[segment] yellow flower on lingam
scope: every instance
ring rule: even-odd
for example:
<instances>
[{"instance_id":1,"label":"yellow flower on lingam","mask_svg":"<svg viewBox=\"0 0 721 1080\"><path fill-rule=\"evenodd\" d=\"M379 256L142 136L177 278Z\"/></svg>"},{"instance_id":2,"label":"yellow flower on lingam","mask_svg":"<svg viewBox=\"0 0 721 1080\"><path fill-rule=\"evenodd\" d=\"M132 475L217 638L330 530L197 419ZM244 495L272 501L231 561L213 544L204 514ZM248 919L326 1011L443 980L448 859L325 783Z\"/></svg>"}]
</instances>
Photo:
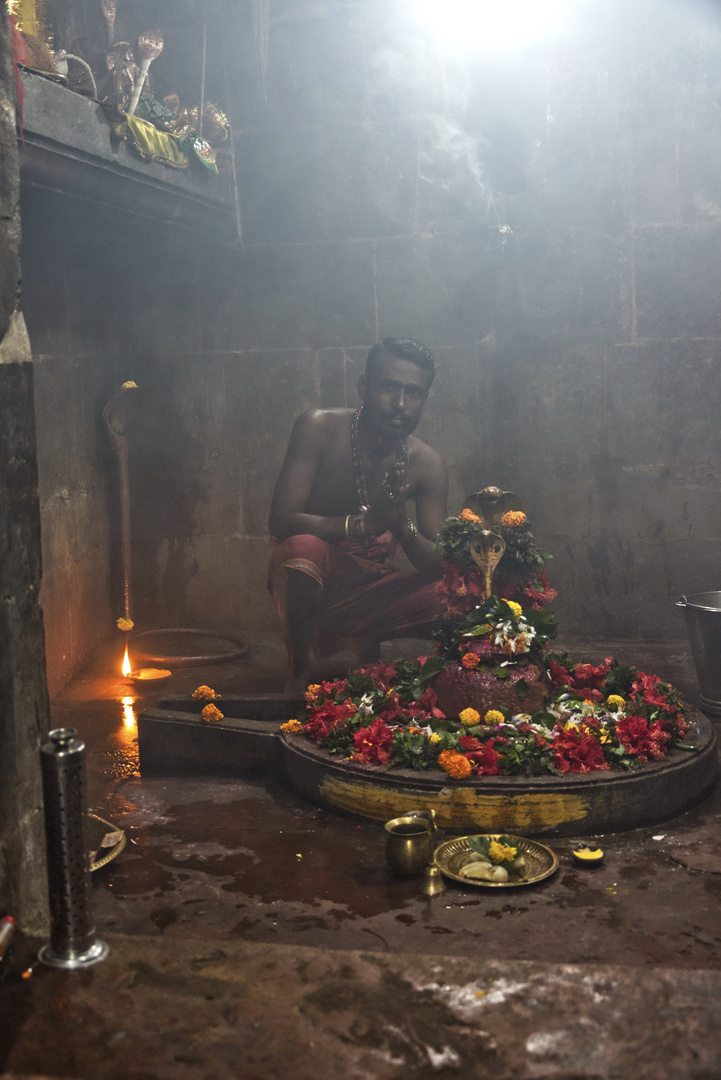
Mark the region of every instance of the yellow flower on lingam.
<instances>
[{"instance_id":1,"label":"yellow flower on lingam","mask_svg":"<svg viewBox=\"0 0 721 1080\"><path fill-rule=\"evenodd\" d=\"M303 730L302 723L297 719L291 719L280 725L280 731L287 733L298 733Z\"/></svg>"},{"instance_id":2,"label":"yellow flower on lingam","mask_svg":"<svg viewBox=\"0 0 721 1080\"><path fill-rule=\"evenodd\" d=\"M480 517L468 508L464 508L459 515L459 520L466 523L473 523L482 524L482 518Z\"/></svg>"},{"instance_id":3,"label":"yellow flower on lingam","mask_svg":"<svg viewBox=\"0 0 721 1080\"><path fill-rule=\"evenodd\" d=\"M516 602L504 598L504 602L510 607L516 619L522 615L523 609L521 605Z\"/></svg>"},{"instance_id":4,"label":"yellow flower on lingam","mask_svg":"<svg viewBox=\"0 0 721 1080\"><path fill-rule=\"evenodd\" d=\"M201 714L203 720L209 723L212 722L216 722L224 718L224 714L213 704L208 704L202 709Z\"/></svg>"},{"instance_id":5,"label":"yellow flower on lingam","mask_svg":"<svg viewBox=\"0 0 721 1080\"><path fill-rule=\"evenodd\" d=\"M610 708L615 709L622 709L625 705L625 699L619 695L615 694L611 694L607 699L606 703Z\"/></svg>"},{"instance_id":6,"label":"yellow flower on lingam","mask_svg":"<svg viewBox=\"0 0 721 1080\"><path fill-rule=\"evenodd\" d=\"M484 722L489 725L495 725L505 722L505 718L501 710L491 709L484 714Z\"/></svg>"},{"instance_id":7,"label":"yellow flower on lingam","mask_svg":"<svg viewBox=\"0 0 721 1080\"><path fill-rule=\"evenodd\" d=\"M517 856L517 847L502 844L495 840L489 845L488 856L495 862L512 861Z\"/></svg>"},{"instance_id":8,"label":"yellow flower on lingam","mask_svg":"<svg viewBox=\"0 0 721 1080\"><path fill-rule=\"evenodd\" d=\"M137 388L137 383L131 380L128 380L122 384L122 389L126 389Z\"/></svg>"},{"instance_id":9,"label":"yellow flower on lingam","mask_svg":"<svg viewBox=\"0 0 721 1080\"><path fill-rule=\"evenodd\" d=\"M122 617L117 619L116 624L119 629L123 632L129 632L133 629L134 625L133 620Z\"/></svg>"},{"instance_id":10,"label":"yellow flower on lingam","mask_svg":"<svg viewBox=\"0 0 721 1080\"><path fill-rule=\"evenodd\" d=\"M479 723L481 718L479 712L472 708L468 707L460 712L459 717L460 720L463 725L468 727L473 726Z\"/></svg>"}]
</instances>

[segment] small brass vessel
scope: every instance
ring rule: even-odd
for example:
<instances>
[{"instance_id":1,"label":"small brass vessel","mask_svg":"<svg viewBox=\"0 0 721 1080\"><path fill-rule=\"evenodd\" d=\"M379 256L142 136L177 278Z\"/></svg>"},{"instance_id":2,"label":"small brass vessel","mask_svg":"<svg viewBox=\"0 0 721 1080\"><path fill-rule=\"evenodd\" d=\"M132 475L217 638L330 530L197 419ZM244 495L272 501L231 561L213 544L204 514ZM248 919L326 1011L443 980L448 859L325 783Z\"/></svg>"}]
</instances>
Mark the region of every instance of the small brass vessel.
<instances>
[{"instance_id":1,"label":"small brass vessel","mask_svg":"<svg viewBox=\"0 0 721 1080\"><path fill-rule=\"evenodd\" d=\"M386 858L391 868L400 875L410 877L419 876L433 859L435 848L435 825L433 821L419 814L411 813L390 820L384 825L387 833Z\"/></svg>"}]
</instances>

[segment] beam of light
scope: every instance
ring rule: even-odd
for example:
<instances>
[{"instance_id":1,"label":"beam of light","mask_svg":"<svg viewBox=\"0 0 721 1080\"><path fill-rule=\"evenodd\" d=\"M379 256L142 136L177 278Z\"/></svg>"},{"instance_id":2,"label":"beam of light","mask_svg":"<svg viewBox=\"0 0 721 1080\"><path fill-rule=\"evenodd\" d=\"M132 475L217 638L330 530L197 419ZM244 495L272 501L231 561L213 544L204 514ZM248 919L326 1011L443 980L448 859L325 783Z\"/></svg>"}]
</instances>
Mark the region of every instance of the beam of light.
<instances>
[{"instance_id":1,"label":"beam of light","mask_svg":"<svg viewBox=\"0 0 721 1080\"><path fill-rule=\"evenodd\" d=\"M134 706L134 698L130 697L123 697L121 701L123 713L123 723L125 728L133 728L136 724L136 719L133 706Z\"/></svg>"},{"instance_id":2,"label":"beam of light","mask_svg":"<svg viewBox=\"0 0 721 1080\"><path fill-rule=\"evenodd\" d=\"M416 0L418 13L423 21L431 28L442 43L470 51L510 51L554 31L571 0Z\"/></svg>"},{"instance_id":3,"label":"beam of light","mask_svg":"<svg viewBox=\"0 0 721 1080\"><path fill-rule=\"evenodd\" d=\"M126 677L131 674L132 670L129 657L128 647L126 643L126 647L122 667L122 674Z\"/></svg>"}]
</instances>

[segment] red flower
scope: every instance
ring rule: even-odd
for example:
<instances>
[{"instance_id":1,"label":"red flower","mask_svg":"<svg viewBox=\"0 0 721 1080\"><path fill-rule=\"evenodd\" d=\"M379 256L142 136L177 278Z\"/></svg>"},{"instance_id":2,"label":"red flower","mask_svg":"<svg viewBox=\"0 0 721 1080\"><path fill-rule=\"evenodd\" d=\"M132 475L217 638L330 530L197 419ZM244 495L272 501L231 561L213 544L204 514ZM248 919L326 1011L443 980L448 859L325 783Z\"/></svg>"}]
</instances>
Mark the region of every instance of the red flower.
<instances>
[{"instance_id":1,"label":"red flower","mask_svg":"<svg viewBox=\"0 0 721 1080\"><path fill-rule=\"evenodd\" d=\"M359 669L359 673L374 680L380 685L384 692L388 691L396 678L397 672L396 666L392 663L387 663L379 662L377 663L368 665Z\"/></svg>"},{"instance_id":2,"label":"red flower","mask_svg":"<svg viewBox=\"0 0 721 1080\"><path fill-rule=\"evenodd\" d=\"M634 695L638 693L643 693L643 703L653 707L658 707L667 711L674 711L675 707L662 694L657 687L660 682L659 678L654 675L649 675L642 672L638 672L638 679L632 684L630 694Z\"/></svg>"},{"instance_id":3,"label":"red flower","mask_svg":"<svg viewBox=\"0 0 721 1080\"><path fill-rule=\"evenodd\" d=\"M318 708L314 710L303 726L305 734L314 741L325 742L328 738L331 731L353 716L356 710L354 703L347 703L337 704L332 701L326 701Z\"/></svg>"},{"instance_id":4,"label":"red flower","mask_svg":"<svg viewBox=\"0 0 721 1080\"><path fill-rule=\"evenodd\" d=\"M347 689L347 680L343 679L335 682L323 681L320 686L320 693L324 695L326 698L333 697L340 691Z\"/></svg>"},{"instance_id":5,"label":"red flower","mask_svg":"<svg viewBox=\"0 0 721 1080\"><path fill-rule=\"evenodd\" d=\"M476 751L482 749L483 744L475 736L465 735L458 738L458 746L465 751Z\"/></svg>"},{"instance_id":6,"label":"red flower","mask_svg":"<svg viewBox=\"0 0 721 1080\"><path fill-rule=\"evenodd\" d=\"M369 727L362 728L353 735L354 753L354 759L360 762L379 765L386 765L390 760L393 746L394 732L382 719L378 718L373 721Z\"/></svg>"},{"instance_id":7,"label":"red flower","mask_svg":"<svg viewBox=\"0 0 721 1080\"><path fill-rule=\"evenodd\" d=\"M571 729L560 731L553 742L553 763L563 773L586 773L597 770L606 770L611 767L605 762L602 747L593 735L582 729Z\"/></svg>"},{"instance_id":8,"label":"red flower","mask_svg":"<svg viewBox=\"0 0 721 1080\"><path fill-rule=\"evenodd\" d=\"M437 707L437 694L430 686L421 696L419 702L430 716L434 717L441 720L446 718L444 713Z\"/></svg>"},{"instance_id":9,"label":"red flower","mask_svg":"<svg viewBox=\"0 0 721 1080\"><path fill-rule=\"evenodd\" d=\"M501 774L502 770L500 763L500 755L495 749L493 743L500 740L489 739L480 750L469 752L466 755L473 765L473 775L497 775Z\"/></svg>"},{"instance_id":10,"label":"red flower","mask_svg":"<svg viewBox=\"0 0 721 1080\"><path fill-rule=\"evenodd\" d=\"M666 744L669 740L670 736L658 721L650 725L643 718L635 716L628 716L616 722L616 734L627 753L637 756L639 760L644 762L651 758L659 760L666 756L667 750Z\"/></svg>"},{"instance_id":11,"label":"red flower","mask_svg":"<svg viewBox=\"0 0 721 1080\"><path fill-rule=\"evenodd\" d=\"M572 674L572 687L578 690L587 689L600 689L610 669L612 658L607 657L602 665L595 667L590 664L577 664L574 668Z\"/></svg>"},{"instance_id":12,"label":"red flower","mask_svg":"<svg viewBox=\"0 0 721 1080\"><path fill-rule=\"evenodd\" d=\"M559 663L553 660L549 660L549 672L553 686L556 687L568 686L571 680L571 676L569 671Z\"/></svg>"},{"instance_id":13,"label":"red flower","mask_svg":"<svg viewBox=\"0 0 721 1080\"><path fill-rule=\"evenodd\" d=\"M408 713L408 709L400 703L398 693L394 692L387 700L386 705L379 715L381 719L387 722L404 721Z\"/></svg>"}]
</instances>

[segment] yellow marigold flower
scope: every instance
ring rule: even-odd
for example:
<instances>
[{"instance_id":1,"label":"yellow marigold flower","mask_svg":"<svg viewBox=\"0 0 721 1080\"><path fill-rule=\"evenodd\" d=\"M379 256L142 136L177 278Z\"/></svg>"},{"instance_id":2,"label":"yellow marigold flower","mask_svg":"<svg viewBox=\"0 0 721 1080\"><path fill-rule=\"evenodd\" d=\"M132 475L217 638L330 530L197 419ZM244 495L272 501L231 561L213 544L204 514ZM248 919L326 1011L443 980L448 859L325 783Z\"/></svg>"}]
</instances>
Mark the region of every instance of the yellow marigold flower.
<instances>
[{"instance_id":1,"label":"yellow marigold flower","mask_svg":"<svg viewBox=\"0 0 721 1080\"><path fill-rule=\"evenodd\" d=\"M474 726L480 722L480 714L475 709L468 707L460 712L459 718L464 726Z\"/></svg>"},{"instance_id":2,"label":"yellow marigold flower","mask_svg":"<svg viewBox=\"0 0 721 1080\"><path fill-rule=\"evenodd\" d=\"M122 384L122 389L126 389L137 388L137 383L131 380L128 380Z\"/></svg>"},{"instance_id":3,"label":"yellow marigold flower","mask_svg":"<svg viewBox=\"0 0 721 1080\"><path fill-rule=\"evenodd\" d=\"M505 600L505 602L511 609L515 617L517 618L521 616L523 612L522 606L516 602L509 600Z\"/></svg>"},{"instance_id":4,"label":"yellow marigold flower","mask_svg":"<svg viewBox=\"0 0 721 1080\"><path fill-rule=\"evenodd\" d=\"M526 514L521 511L508 511L503 516L501 520L501 525L508 527L517 527L523 524L526 520Z\"/></svg>"},{"instance_id":5,"label":"yellow marigold flower","mask_svg":"<svg viewBox=\"0 0 721 1080\"><path fill-rule=\"evenodd\" d=\"M482 518L480 517L468 508L464 508L459 515L459 520L463 522L482 524Z\"/></svg>"},{"instance_id":6,"label":"yellow marigold flower","mask_svg":"<svg viewBox=\"0 0 721 1080\"><path fill-rule=\"evenodd\" d=\"M461 664L464 669L471 671L476 669L480 663L480 659L474 652L466 652L461 658Z\"/></svg>"},{"instance_id":7,"label":"yellow marigold flower","mask_svg":"<svg viewBox=\"0 0 721 1080\"><path fill-rule=\"evenodd\" d=\"M201 713L202 719L208 723L218 721L224 718L224 714L213 704L208 704L202 709Z\"/></svg>"},{"instance_id":8,"label":"yellow marigold flower","mask_svg":"<svg viewBox=\"0 0 721 1080\"><path fill-rule=\"evenodd\" d=\"M441 737L437 732L432 732L429 736L429 743L435 744L441 741Z\"/></svg>"},{"instance_id":9,"label":"yellow marigold flower","mask_svg":"<svg viewBox=\"0 0 721 1080\"><path fill-rule=\"evenodd\" d=\"M321 689L320 684L310 684L307 688L305 692L305 697L306 701L310 703L314 702L317 698Z\"/></svg>"},{"instance_id":10,"label":"yellow marigold flower","mask_svg":"<svg viewBox=\"0 0 721 1080\"><path fill-rule=\"evenodd\" d=\"M619 709L625 707L625 700L621 695L611 694L607 699L607 705L613 708Z\"/></svg>"},{"instance_id":11,"label":"yellow marigold flower","mask_svg":"<svg viewBox=\"0 0 721 1080\"><path fill-rule=\"evenodd\" d=\"M121 617L117 619L116 624L121 631L125 632L129 632L133 629L134 625L133 620Z\"/></svg>"},{"instance_id":12,"label":"yellow marigold flower","mask_svg":"<svg viewBox=\"0 0 721 1080\"><path fill-rule=\"evenodd\" d=\"M495 725L505 722L505 718L502 712L496 709L489 709L484 716L484 722L489 725Z\"/></svg>"},{"instance_id":13,"label":"yellow marigold flower","mask_svg":"<svg viewBox=\"0 0 721 1080\"><path fill-rule=\"evenodd\" d=\"M493 840L489 847L488 856L495 862L511 861L517 856L517 848L513 846L501 844L500 842Z\"/></svg>"},{"instance_id":14,"label":"yellow marigold flower","mask_svg":"<svg viewBox=\"0 0 721 1080\"><path fill-rule=\"evenodd\" d=\"M289 721L285 722L280 725L280 731L287 733L300 733L303 729L302 723L297 719L290 719Z\"/></svg>"},{"instance_id":15,"label":"yellow marigold flower","mask_svg":"<svg viewBox=\"0 0 721 1080\"><path fill-rule=\"evenodd\" d=\"M197 687L192 694L192 698L198 700L214 701L219 695L210 687L204 684Z\"/></svg>"},{"instance_id":16,"label":"yellow marigold flower","mask_svg":"<svg viewBox=\"0 0 721 1080\"><path fill-rule=\"evenodd\" d=\"M463 754L450 750L443 750L439 756L438 762L442 769L450 776L455 779L461 779L467 777L470 773L472 769L471 763Z\"/></svg>"}]
</instances>

